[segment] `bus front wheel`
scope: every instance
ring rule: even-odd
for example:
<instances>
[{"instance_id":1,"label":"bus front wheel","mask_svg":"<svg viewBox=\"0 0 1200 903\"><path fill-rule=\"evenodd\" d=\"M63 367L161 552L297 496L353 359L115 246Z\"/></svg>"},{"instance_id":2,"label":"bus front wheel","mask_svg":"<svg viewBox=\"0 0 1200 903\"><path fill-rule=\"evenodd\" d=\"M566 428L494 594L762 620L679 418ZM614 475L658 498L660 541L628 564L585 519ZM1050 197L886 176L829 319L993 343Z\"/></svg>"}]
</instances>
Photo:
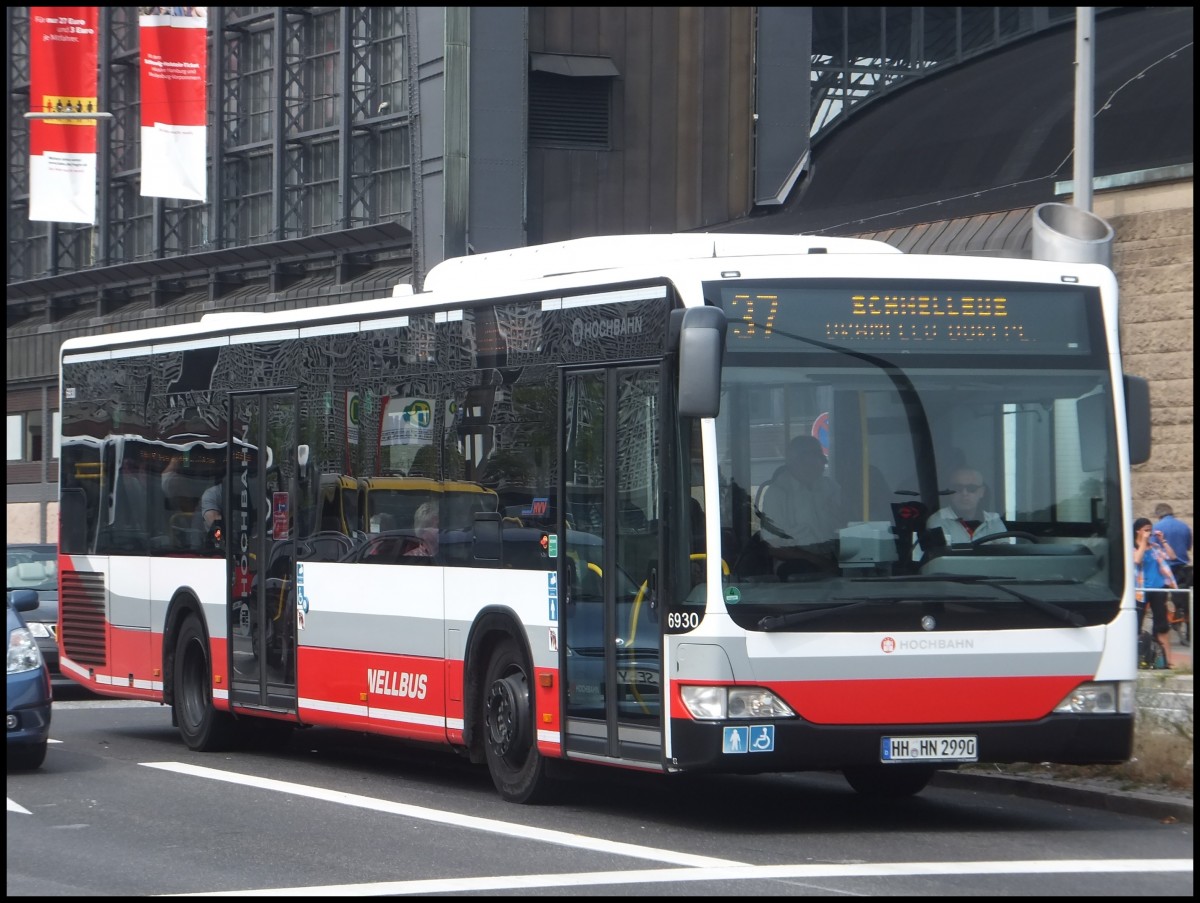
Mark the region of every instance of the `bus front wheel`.
<instances>
[{"instance_id":1,"label":"bus front wheel","mask_svg":"<svg viewBox=\"0 0 1200 903\"><path fill-rule=\"evenodd\" d=\"M530 670L516 641L506 637L494 649L487 665L482 703L482 718L486 759L494 785L504 799L519 803L532 803L544 798L548 782L546 761L536 748L536 740Z\"/></svg>"},{"instance_id":2,"label":"bus front wheel","mask_svg":"<svg viewBox=\"0 0 1200 903\"><path fill-rule=\"evenodd\" d=\"M900 798L916 795L926 787L936 772L935 768L927 766L903 764L905 765L883 765L848 768L843 771L844 777L853 789L861 795L882 798Z\"/></svg>"},{"instance_id":3,"label":"bus front wheel","mask_svg":"<svg viewBox=\"0 0 1200 903\"><path fill-rule=\"evenodd\" d=\"M184 741L190 749L198 751L218 751L228 749L233 739L233 718L226 713L215 711L212 700L212 673L207 635L197 615L189 613L180 629L176 645L173 705L176 723Z\"/></svg>"}]
</instances>

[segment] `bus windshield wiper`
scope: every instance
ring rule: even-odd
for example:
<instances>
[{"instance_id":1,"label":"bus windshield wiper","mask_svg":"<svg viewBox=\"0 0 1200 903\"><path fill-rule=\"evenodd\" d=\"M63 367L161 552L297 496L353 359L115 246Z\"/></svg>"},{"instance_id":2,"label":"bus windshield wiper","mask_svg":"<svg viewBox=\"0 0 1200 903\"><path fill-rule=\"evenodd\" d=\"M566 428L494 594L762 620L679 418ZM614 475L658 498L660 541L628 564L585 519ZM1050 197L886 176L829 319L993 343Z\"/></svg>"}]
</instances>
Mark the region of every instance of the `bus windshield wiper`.
<instances>
[{"instance_id":1,"label":"bus windshield wiper","mask_svg":"<svg viewBox=\"0 0 1200 903\"><path fill-rule=\"evenodd\" d=\"M804 610L776 616L766 616L757 621L757 627L761 630L769 632L788 627L810 620L816 619L833 612L844 612L869 605L881 603L894 603L911 598L910 596L900 597L886 597L859 598L853 601L836 601L832 604L811 607Z\"/></svg>"},{"instance_id":2,"label":"bus windshield wiper","mask_svg":"<svg viewBox=\"0 0 1200 903\"><path fill-rule=\"evenodd\" d=\"M1057 620L1078 627L1085 626L1088 620L1081 614L1056 604L1021 592L1003 583L999 579L981 575L965 575L937 574L924 576L917 575L882 578L890 582L902 581L907 582L938 582L968 585L980 585L1006 593ZM1043 584L1058 585L1067 585L1078 582L1069 580L1038 581ZM875 578L865 578L870 581Z\"/></svg>"}]
</instances>

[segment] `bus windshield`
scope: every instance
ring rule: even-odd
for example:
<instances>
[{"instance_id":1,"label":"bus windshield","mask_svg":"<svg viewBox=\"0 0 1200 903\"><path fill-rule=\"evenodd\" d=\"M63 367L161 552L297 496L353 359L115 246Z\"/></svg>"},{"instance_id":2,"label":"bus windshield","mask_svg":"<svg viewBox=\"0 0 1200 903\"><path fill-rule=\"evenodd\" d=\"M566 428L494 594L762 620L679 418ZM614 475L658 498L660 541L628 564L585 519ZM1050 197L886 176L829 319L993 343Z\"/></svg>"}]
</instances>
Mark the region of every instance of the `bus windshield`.
<instances>
[{"instance_id":1,"label":"bus windshield","mask_svg":"<svg viewBox=\"0 0 1200 903\"><path fill-rule=\"evenodd\" d=\"M705 294L725 309L730 325L717 427L723 556L731 568L722 598L734 622L749 630L886 631L911 622L914 605L940 630L1011 629L1107 623L1116 616L1124 580L1120 525L1108 515L1120 510L1112 394L1097 298L1079 286L922 284L798 283L713 284Z\"/></svg>"}]
</instances>

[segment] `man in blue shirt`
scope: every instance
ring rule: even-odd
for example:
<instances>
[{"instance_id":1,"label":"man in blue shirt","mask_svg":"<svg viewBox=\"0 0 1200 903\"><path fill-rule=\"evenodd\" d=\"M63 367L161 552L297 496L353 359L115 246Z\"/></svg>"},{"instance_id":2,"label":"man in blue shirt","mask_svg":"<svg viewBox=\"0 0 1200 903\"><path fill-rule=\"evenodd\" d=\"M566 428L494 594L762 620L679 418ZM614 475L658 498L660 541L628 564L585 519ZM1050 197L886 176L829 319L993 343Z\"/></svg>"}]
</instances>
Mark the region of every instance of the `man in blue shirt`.
<instances>
[{"instance_id":1,"label":"man in blue shirt","mask_svg":"<svg viewBox=\"0 0 1200 903\"><path fill-rule=\"evenodd\" d=\"M1192 530L1187 524L1175 517L1171 506L1166 503L1159 503L1156 507L1154 513L1157 520L1153 527L1156 536L1161 532L1167 547L1174 553L1167 561L1175 578L1177 586L1181 589L1191 588L1192 584L1192 572L1190 558L1192 547ZM1178 612L1188 605L1188 596L1183 593L1172 594L1172 600Z\"/></svg>"},{"instance_id":2,"label":"man in blue shirt","mask_svg":"<svg viewBox=\"0 0 1200 903\"><path fill-rule=\"evenodd\" d=\"M1190 564L1190 555L1192 547L1192 530L1187 524L1175 517L1171 506L1166 503L1159 503L1155 509L1156 522L1153 529L1161 532L1175 554L1169 563L1178 580L1178 568Z\"/></svg>"}]
</instances>

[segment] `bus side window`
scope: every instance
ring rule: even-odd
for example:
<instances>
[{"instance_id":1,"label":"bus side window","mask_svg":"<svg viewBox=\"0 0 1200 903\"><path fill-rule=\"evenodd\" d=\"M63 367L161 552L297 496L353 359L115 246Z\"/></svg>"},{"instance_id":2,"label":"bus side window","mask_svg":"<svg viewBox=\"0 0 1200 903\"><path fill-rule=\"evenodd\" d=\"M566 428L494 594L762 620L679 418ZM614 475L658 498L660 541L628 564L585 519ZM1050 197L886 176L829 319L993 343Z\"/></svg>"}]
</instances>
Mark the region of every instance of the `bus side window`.
<instances>
[{"instance_id":1,"label":"bus side window","mask_svg":"<svg viewBox=\"0 0 1200 903\"><path fill-rule=\"evenodd\" d=\"M70 554L80 554L88 552L87 543L88 501L86 491L78 486L61 490L60 499L60 526L59 545L61 553Z\"/></svg>"}]
</instances>

